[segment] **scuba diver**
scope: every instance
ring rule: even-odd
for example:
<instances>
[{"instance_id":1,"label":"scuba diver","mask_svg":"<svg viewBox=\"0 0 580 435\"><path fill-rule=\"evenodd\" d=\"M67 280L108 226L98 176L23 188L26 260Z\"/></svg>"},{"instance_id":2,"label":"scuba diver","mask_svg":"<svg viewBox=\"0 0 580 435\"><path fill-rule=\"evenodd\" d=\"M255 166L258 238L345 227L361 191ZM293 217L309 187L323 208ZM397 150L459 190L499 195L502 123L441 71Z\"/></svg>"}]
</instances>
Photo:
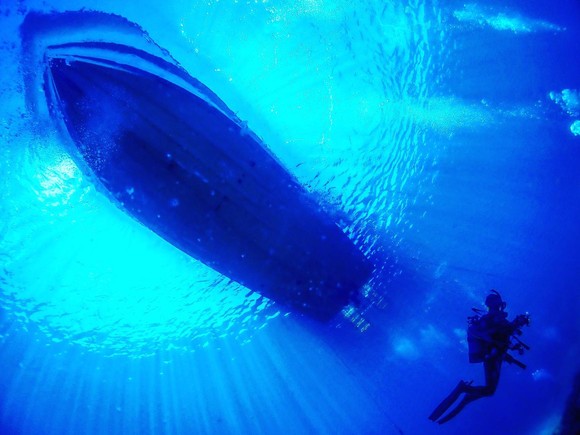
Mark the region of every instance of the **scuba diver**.
<instances>
[{"instance_id":1,"label":"scuba diver","mask_svg":"<svg viewBox=\"0 0 580 435\"><path fill-rule=\"evenodd\" d=\"M469 359L470 363L483 363L485 378L485 386L475 386L471 385L473 381L468 382L461 380L455 388L435 409L429 417L429 419L440 424L445 423L457 415L470 403L480 398L492 396L495 392L499 381L501 366L503 361L513 364L525 369L526 365L515 359L507 351L516 351L521 355L530 348L516 337L522 334L521 328L529 324L530 318L527 313L516 316L513 321L507 321L506 304L496 290L491 290L484 303L488 308L487 314L482 314L482 310L472 309L477 314L468 318L468 335ZM446 415L441 417L455 402L462 394L466 394L455 408Z\"/></svg>"}]
</instances>

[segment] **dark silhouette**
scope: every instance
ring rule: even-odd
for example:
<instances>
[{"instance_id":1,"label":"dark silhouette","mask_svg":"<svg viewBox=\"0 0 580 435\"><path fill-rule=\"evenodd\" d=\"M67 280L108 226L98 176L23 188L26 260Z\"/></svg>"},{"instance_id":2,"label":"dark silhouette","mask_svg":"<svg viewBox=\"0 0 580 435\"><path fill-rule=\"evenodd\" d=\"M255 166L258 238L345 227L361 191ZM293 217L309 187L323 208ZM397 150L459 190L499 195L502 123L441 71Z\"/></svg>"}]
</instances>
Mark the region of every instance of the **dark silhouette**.
<instances>
[{"instance_id":1,"label":"dark silhouette","mask_svg":"<svg viewBox=\"0 0 580 435\"><path fill-rule=\"evenodd\" d=\"M50 115L72 159L103 194L123 211L179 249L232 280L268 298L321 321L330 320L355 298L372 274L374 266L307 189L279 160L262 140L215 93L180 66L167 51L156 45L138 25L119 16L86 10L47 14L30 12L21 27L28 105L41 116ZM125 45L118 37L124 33L134 45Z\"/></svg>"},{"instance_id":2,"label":"dark silhouette","mask_svg":"<svg viewBox=\"0 0 580 435\"><path fill-rule=\"evenodd\" d=\"M558 429L554 433L554 435L575 435L580 434L580 372L578 372L575 377L572 387L572 390L567 400L564 412Z\"/></svg>"},{"instance_id":3,"label":"dark silhouette","mask_svg":"<svg viewBox=\"0 0 580 435\"><path fill-rule=\"evenodd\" d=\"M495 393L499 380L501 368L503 361L525 368L526 366L508 353L511 349L517 351L521 354L530 348L518 339L516 335L522 335L521 327L529 324L529 314L518 315L512 322L507 320L506 305L497 291L493 290L486 298L485 304L488 308L488 312L482 315L480 310L473 309L477 314L468 318L468 333L469 359L471 363L484 363L485 385L481 386L471 386L472 382L460 381L453 391L441 402L429 417L432 421L436 421L440 424L447 422L458 414L470 403L478 399L491 396ZM461 401L447 415L442 416L459 398L463 394L465 394Z\"/></svg>"}]
</instances>

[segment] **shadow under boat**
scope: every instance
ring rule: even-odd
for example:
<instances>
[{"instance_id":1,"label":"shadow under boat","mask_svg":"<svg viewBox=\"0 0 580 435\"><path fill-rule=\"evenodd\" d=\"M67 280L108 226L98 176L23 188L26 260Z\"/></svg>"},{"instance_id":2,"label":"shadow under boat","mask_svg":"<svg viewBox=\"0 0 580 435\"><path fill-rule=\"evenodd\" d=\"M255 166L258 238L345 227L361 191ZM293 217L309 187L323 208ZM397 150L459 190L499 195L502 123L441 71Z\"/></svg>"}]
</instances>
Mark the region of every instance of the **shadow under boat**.
<instances>
[{"instance_id":1,"label":"shadow under boat","mask_svg":"<svg viewBox=\"0 0 580 435\"><path fill-rule=\"evenodd\" d=\"M233 280L262 295L321 320L328 320L348 304L370 277L372 266L361 252L272 154L257 136L210 90L169 59L119 42L80 40L39 43L45 30L65 35L69 22L80 27L113 20L116 27L127 22L134 34L136 26L120 17L94 12L72 12L63 14L29 14L22 27L23 44L28 57L41 55L41 81L49 113L59 126L75 162L124 211L180 249Z\"/></svg>"}]
</instances>

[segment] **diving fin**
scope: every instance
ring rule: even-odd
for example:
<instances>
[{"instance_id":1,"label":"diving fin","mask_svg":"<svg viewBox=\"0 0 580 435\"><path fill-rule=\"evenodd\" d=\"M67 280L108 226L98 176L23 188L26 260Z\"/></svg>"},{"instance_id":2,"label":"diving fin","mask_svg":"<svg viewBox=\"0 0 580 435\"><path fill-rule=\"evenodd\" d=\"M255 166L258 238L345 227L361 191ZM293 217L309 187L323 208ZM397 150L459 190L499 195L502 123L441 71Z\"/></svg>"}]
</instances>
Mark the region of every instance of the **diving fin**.
<instances>
[{"instance_id":1,"label":"diving fin","mask_svg":"<svg viewBox=\"0 0 580 435\"><path fill-rule=\"evenodd\" d=\"M439 404L428 418L433 421L437 421L458 398L464 391L464 387L472 383L470 382L468 383L462 380L461 380L450 394Z\"/></svg>"},{"instance_id":2,"label":"diving fin","mask_svg":"<svg viewBox=\"0 0 580 435\"><path fill-rule=\"evenodd\" d=\"M444 417L438 420L436 423L441 424L445 423L453 418L460 413L463 409L467 405L473 401L481 397L479 397L471 394L467 394L459 403L455 408Z\"/></svg>"}]
</instances>

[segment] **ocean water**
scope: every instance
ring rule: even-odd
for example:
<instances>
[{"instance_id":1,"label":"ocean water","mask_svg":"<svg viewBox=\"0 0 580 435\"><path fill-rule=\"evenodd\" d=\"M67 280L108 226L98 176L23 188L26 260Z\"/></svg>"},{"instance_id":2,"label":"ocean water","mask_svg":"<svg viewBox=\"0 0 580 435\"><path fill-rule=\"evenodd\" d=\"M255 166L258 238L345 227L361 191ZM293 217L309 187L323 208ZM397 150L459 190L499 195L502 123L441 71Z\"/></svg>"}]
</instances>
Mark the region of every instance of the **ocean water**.
<instances>
[{"instance_id":1,"label":"ocean water","mask_svg":"<svg viewBox=\"0 0 580 435\"><path fill-rule=\"evenodd\" d=\"M580 361L580 4L575 0L490 2L297 0L293 2L224 0L144 2L90 1L1 1L0 11L0 434L434 434L552 434L557 428ZM147 36L222 99L320 203L375 266L359 307L348 307L330 323L316 322L251 292L180 251L115 207L73 162L49 118L40 116L26 104L26 77L37 67L23 61L20 26L28 12L59 13L84 9L119 15L140 26ZM532 322L521 337L532 349L520 358L527 366L526 370L505 363L495 396L477 401L442 427L426 418L461 379L483 382L482 367L467 360L466 319L493 287L503 294L510 317L529 311Z\"/></svg>"}]
</instances>

